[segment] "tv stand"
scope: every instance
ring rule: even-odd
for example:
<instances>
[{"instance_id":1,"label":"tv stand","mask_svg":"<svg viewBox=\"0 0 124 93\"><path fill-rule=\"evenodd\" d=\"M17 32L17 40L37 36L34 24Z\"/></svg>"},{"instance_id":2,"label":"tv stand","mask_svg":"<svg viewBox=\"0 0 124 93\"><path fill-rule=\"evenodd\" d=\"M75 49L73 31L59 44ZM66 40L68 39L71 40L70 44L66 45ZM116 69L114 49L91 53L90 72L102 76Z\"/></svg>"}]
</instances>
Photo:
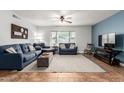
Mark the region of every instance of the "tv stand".
<instances>
[{"instance_id":1,"label":"tv stand","mask_svg":"<svg viewBox=\"0 0 124 93\"><path fill-rule=\"evenodd\" d=\"M114 60L115 56L119 54L121 51L117 50L109 49L100 48L96 48L96 50L94 54L94 58L95 57L111 65L113 65Z\"/></svg>"}]
</instances>

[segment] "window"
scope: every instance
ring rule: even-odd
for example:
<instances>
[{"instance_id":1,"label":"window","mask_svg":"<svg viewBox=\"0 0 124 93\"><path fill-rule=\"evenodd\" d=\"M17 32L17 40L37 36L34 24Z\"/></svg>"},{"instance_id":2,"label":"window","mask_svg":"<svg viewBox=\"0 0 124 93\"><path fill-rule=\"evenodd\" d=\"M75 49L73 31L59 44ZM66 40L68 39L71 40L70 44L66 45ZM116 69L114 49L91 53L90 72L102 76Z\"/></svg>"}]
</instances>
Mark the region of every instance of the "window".
<instances>
[{"instance_id":1,"label":"window","mask_svg":"<svg viewBox=\"0 0 124 93\"><path fill-rule=\"evenodd\" d=\"M58 43L68 43L69 41L69 32L57 32L57 39Z\"/></svg>"},{"instance_id":2,"label":"window","mask_svg":"<svg viewBox=\"0 0 124 93\"><path fill-rule=\"evenodd\" d=\"M107 34L104 34L102 37L102 46L104 46L105 42L106 44L108 40L106 39L108 38Z\"/></svg>"},{"instance_id":3,"label":"window","mask_svg":"<svg viewBox=\"0 0 124 93\"><path fill-rule=\"evenodd\" d=\"M50 45L56 45L57 41L56 36L57 38L57 33L55 32L51 32L51 36Z\"/></svg>"},{"instance_id":4,"label":"window","mask_svg":"<svg viewBox=\"0 0 124 93\"><path fill-rule=\"evenodd\" d=\"M115 33L109 33L108 36L108 43L113 43L114 45L115 41Z\"/></svg>"},{"instance_id":5,"label":"window","mask_svg":"<svg viewBox=\"0 0 124 93\"><path fill-rule=\"evenodd\" d=\"M68 31L64 32L60 31L58 32L54 31L56 32L51 32L51 39L50 44L53 46L58 45L60 43L70 43L68 42L72 43L70 42L74 43L75 41L75 32L69 31L71 32Z\"/></svg>"}]
</instances>

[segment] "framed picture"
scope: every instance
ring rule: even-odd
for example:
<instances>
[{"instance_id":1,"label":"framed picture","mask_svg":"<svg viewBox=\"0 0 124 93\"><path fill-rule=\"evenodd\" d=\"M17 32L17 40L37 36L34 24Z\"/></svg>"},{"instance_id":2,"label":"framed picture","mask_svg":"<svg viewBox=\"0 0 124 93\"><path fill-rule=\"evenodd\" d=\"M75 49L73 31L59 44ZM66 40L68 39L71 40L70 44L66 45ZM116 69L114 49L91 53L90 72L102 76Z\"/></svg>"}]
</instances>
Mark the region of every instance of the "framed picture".
<instances>
[{"instance_id":1,"label":"framed picture","mask_svg":"<svg viewBox=\"0 0 124 93\"><path fill-rule=\"evenodd\" d=\"M13 24L11 24L11 38L14 39L28 39L28 29L24 27Z\"/></svg>"}]
</instances>

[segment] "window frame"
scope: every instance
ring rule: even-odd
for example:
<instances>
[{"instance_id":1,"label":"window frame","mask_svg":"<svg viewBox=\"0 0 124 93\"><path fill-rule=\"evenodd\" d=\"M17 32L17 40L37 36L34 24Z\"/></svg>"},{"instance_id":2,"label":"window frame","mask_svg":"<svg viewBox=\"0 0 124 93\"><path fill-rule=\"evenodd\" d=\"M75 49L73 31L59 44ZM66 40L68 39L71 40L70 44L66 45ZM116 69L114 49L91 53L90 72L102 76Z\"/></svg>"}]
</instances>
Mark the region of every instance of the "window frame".
<instances>
[{"instance_id":1,"label":"window frame","mask_svg":"<svg viewBox=\"0 0 124 93\"><path fill-rule=\"evenodd\" d=\"M58 33L61 32L68 32L69 33L68 37L69 35L69 41L68 39L69 42L67 43L71 43L71 33L73 33L74 32L75 34L74 40L76 37L76 32L74 31L55 31L51 31L51 40L52 38L52 32L55 32L56 34L56 42L55 40L56 45L60 43L59 41L58 43ZM50 40L50 44L53 45L51 42ZM76 41L72 42L75 43L76 43Z\"/></svg>"}]
</instances>

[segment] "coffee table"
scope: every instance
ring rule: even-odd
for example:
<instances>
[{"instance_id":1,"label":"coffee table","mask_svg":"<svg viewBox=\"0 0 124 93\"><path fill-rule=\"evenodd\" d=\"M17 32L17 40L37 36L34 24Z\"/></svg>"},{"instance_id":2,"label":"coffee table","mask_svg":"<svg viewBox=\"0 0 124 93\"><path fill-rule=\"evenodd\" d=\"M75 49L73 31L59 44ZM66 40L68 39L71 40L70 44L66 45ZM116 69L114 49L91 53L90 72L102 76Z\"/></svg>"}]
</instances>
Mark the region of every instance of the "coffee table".
<instances>
[{"instance_id":1,"label":"coffee table","mask_svg":"<svg viewBox=\"0 0 124 93\"><path fill-rule=\"evenodd\" d=\"M38 57L37 62L37 67L49 67L49 65L53 57L53 53L51 52L44 52L43 54Z\"/></svg>"}]
</instances>

